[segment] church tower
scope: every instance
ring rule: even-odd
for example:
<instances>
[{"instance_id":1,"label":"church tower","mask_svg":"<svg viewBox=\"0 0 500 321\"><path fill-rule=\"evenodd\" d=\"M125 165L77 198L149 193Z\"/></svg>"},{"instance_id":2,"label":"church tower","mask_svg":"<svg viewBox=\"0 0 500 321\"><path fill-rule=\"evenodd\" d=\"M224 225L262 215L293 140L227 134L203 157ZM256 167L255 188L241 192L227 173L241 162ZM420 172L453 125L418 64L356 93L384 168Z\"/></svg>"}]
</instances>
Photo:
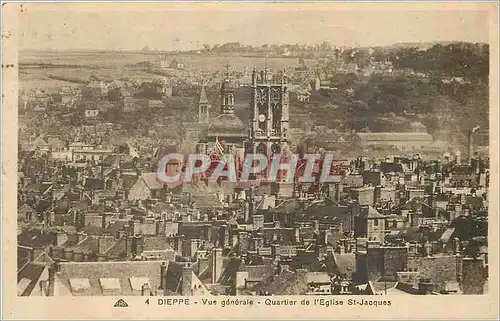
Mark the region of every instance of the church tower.
<instances>
[{"instance_id":1,"label":"church tower","mask_svg":"<svg viewBox=\"0 0 500 321\"><path fill-rule=\"evenodd\" d=\"M220 94L221 100L220 107L221 105L221 113L224 114L234 114L234 90L230 84L229 79L229 65L226 65L226 71L224 75L224 79L222 84L221 86L221 90Z\"/></svg>"},{"instance_id":2,"label":"church tower","mask_svg":"<svg viewBox=\"0 0 500 321\"><path fill-rule=\"evenodd\" d=\"M234 147L240 147L247 136L247 130L243 122L235 113L234 107L235 99L235 84L230 81L229 72L229 67L227 64L220 90L220 114L210 120L206 137L209 142L225 145L224 150Z\"/></svg>"},{"instance_id":3,"label":"church tower","mask_svg":"<svg viewBox=\"0 0 500 321\"><path fill-rule=\"evenodd\" d=\"M275 153L281 153L284 147L289 141L289 113L287 80L285 75L281 75L278 80L271 80L268 74L267 68L259 73L254 69L252 75L250 114L249 125L249 129L250 153L259 153L269 156Z\"/></svg>"},{"instance_id":4,"label":"church tower","mask_svg":"<svg viewBox=\"0 0 500 321\"><path fill-rule=\"evenodd\" d=\"M209 121L209 111L211 107L206 95L205 86L203 85L201 89L200 97L198 105L199 109L198 110L198 122L201 124L207 124Z\"/></svg>"}]
</instances>

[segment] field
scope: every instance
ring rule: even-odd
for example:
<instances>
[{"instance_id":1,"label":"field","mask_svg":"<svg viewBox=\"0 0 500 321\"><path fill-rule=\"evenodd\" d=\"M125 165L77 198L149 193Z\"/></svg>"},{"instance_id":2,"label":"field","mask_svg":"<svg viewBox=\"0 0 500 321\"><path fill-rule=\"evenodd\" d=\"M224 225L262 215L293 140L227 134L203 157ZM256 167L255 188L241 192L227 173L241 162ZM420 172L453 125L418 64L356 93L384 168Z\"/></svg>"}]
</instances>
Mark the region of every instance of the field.
<instances>
[{"instance_id":1,"label":"field","mask_svg":"<svg viewBox=\"0 0 500 321\"><path fill-rule=\"evenodd\" d=\"M158 76L145 72L139 68L134 67L131 65L146 61L154 63L159 61L163 55L158 53L112 52L20 52L20 69L19 80L21 89L40 88L50 88L75 85L75 83L52 80L49 76L69 77L84 80L88 80L91 75L110 80L123 78L150 79ZM202 71L209 72L222 71L228 63L233 70L241 71L246 67L250 70L255 67L259 69L264 69L267 62L268 67L274 70L298 66L298 58L285 58L246 57L239 54L229 55L181 54L173 56L169 56L169 60L178 59L184 63L186 71L198 72ZM40 64L47 65L42 68Z\"/></svg>"}]
</instances>

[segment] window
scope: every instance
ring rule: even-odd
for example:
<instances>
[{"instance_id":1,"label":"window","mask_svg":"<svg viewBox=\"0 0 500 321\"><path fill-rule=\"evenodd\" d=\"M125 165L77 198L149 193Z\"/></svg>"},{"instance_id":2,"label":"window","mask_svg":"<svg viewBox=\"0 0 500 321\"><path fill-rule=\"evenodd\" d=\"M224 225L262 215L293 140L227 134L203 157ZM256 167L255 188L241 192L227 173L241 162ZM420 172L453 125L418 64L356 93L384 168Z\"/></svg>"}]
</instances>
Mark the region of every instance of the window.
<instances>
[{"instance_id":1,"label":"window","mask_svg":"<svg viewBox=\"0 0 500 321\"><path fill-rule=\"evenodd\" d=\"M392 227L395 228L397 227L397 221L393 221L392 223Z\"/></svg>"},{"instance_id":2,"label":"window","mask_svg":"<svg viewBox=\"0 0 500 321\"><path fill-rule=\"evenodd\" d=\"M378 226L379 223L377 219L374 220L374 225L377 226Z\"/></svg>"}]
</instances>

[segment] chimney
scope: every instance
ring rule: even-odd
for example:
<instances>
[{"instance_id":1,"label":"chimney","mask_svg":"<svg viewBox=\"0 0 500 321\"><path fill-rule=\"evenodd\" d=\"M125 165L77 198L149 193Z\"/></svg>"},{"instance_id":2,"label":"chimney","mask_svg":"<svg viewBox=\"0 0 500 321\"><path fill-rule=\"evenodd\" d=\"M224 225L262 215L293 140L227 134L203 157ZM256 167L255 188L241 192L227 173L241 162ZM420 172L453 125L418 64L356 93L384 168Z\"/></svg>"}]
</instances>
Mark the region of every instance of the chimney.
<instances>
[{"instance_id":1,"label":"chimney","mask_svg":"<svg viewBox=\"0 0 500 321\"><path fill-rule=\"evenodd\" d=\"M182 270L182 293L180 293L184 296L191 296L193 295L192 286L193 275L193 271L191 267L183 267Z\"/></svg>"},{"instance_id":2,"label":"chimney","mask_svg":"<svg viewBox=\"0 0 500 321\"><path fill-rule=\"evenodd\" d=\"M75 251L74 254L74 261L78 262L82 262L85 261L84 258L84 253L81 251Z\"/></svg>"},{"instance_id":3,"label":"chimney","mask_svg":"<svg viewBox=\"0 0 500 321\"><path fill-rule=\"evenodd\" d=\"M127 236L133 235L131 233L131 231L130 224L125 224L123 228L124 231Z\"/></svg>"},{"instance_id":4,"label":"chimney","mask_svg":"<svg viewBox=\"0 0 500 321\"><path fill-rule=\"evenodd\" d=\"M344 239L342 240L341 240L343 245L346 252L348 252L348 251L350 244L349 240L348 239Z\"/></svg>"},{"instance_id":5,"label":"chimney","mask_svg":"<svg viewBox=\"0 0 500 321\"><path fill-rule=\"evenodd\" d=\"M151 295L151 291L150 287L148 283L144 283L141 288L141 294L142 296L146 296Z\"/></svg>"},{"instance_id":6,"label":"chimney","mask_svg":"<svg viewBox=\"0 0 500 321\"><path fill-rule=\"evenodd\" d=\"M421 279L418 284L418 291L419 295L424 295L431 294L433 289L433 285L430 279Z\"/></svg>"},{"instance_id":7,"label":"chimney","mask_svg":"<svg viewBox=\"0 0 500 321\"><path fill-rule=\"evenodd\" d=\"M103 229L106 229L108 226L109 218L109 214L107 213L103 213L102 216L102 220L101 224Z\"/></svg>"},{"instance_id":8,"label":"chimney","mask_svg":"<svg viewBox=\"0 0 500 321\"><path fill-rule=\"evenodd\" d=\"M176 238L176 246L177 254L182 257L184 256L183 249L183 241L184 237L185 236L181 235Z\"/></svg>"},{"instance_id":9,"label":"chimney","mask_svg":"<svg viewBox=\"0 0 500 321\"><path fill-rule=\"evenodd\" d=\"M471 130L469 130L467 136L468 143L467 148L467 157L470 165L470 160L472 159L473 143L472 139L473 131Z\"/></svg>"},{"instance_id":10,"label":"chimney","mask_svg":"<svg viewBox=\"0 0 500 321\"><path fill-rule=\"evenodd\" d=\"M349 246L348 253L357 252L357 248L356 247L357 243L355 239L350 239L348 242Z\"/></svg>"},{"instance_id":11,"label":"chimney","mask_svg":"<svg viewBox=\"0 0 500 321\"><path fill-rule=\"evenodd\" d=\"M273 244L272 247L272 255L276 257L279 257L280 255L280 245L278 244Z\"/></svg>"},{"instance_id":12,"label":"chimney","mask_svg":"<svg viewBox=\"0 0 500 321\"><path fill-rule=\"evenodd\" d=\"M115 238L113 236L109 235L103 235L98 237L98 254L102 254L106 252L115 242Z\"/></svg>"},{"instance_id":13,"label":"chimney","mask_svg":"<svg viewBox=\"0 0 500 321\"><path fill-rule=\"evenodd\" d=\"M213 248L212 251L211 255L212 259L212 272L211 283L217 283L222 273L222 266L223 262L222 253L222 248Z\"/></svg>"},{"instance_id":14,"label":"chimney","mask_svg":"<svg viewBox=\"0 0 500 321\"><path fill-rule=\"evenodd\" d=\"M248 235L246 231L239 231L238 236L238 241L239 245L240 253L246 253L248 250L248 245L249 247L248 240Z\"/></svg>"},{"instance_id":15,"label":"chimney","mask_svg":"<svg viewBox=\"0 0 500 321\"><path fill-rule=\"evenodd\" d=\"M163 262L160 267L160 285L159 289L161 290L165 290L166 288L166 271L167 267L165 263L166 262Z\"/></svg>"},{"instance_id":16,"label":"chimney","mask_svg":"<svg viewBox=\"0 0 500 321\"><path fill-rule=\"evenodd\" d=\"M191 239L190 242L190 256L193 257L198 249L199 248L200 240L201 239Z\"/></svg>"},{"instance_id":17,"label":"chimney","mask_svg":"<svg viewBox=\"0 0 500 321\"><path fill-rule=\"evenodd\" d=\"M335 185L336 187L336 201L339 203L341 200L341 195L343 188L342 183L339 183Z\"/></svg>"},{"instance_id":18,"label":"chimney","mask_svg":"<svg viewBox=\"0 0 500 321\"><path fill-rule=\"evenodd\" d=\"M207 251L203 250L203 251L197 253L197 258L196 256L198 267L199 274L204 273L210 268L210 258Z\"/></svg>"},{"instance_id":19,"label":"chimney","mask_svg":"<svg viewBox=\"0 0 500 321\"><path fill-rule=\"evenodd\" d=\"M31 248L29 250L29 262L33 262L35 259L35 255L34 250L35 249ZM53 250L52 245L49 249L49 252L52 252ZM51 254L50 256L52 256Z\"/></svg>"},{"instance_id":20,"label":"chimney","mask_svg":"<svg viewBox=\"0 0 500 321\"><path fill-rule=\"evenodd\" d=\"M139 247L138 242L139 241L137 236L132 236L131 239L131 253L134 257L135 256L140 253L139 249L137 248Z\"/></svg>"},{"instance_id":21,"label":"chimney","mask_svg":"<svg viewBox=\"0 0 500 321\"><path fill-rule=\"evenodd\" d=\"M74 250L66 248L64 250L64 258L69 261L73 261L74 257Z\"/></svg>"},{"instance_id":22,"label":"chimney","mask_svg":"<svg viewBox=\"0 0 500 321\"><path fill-rule=\"evenodd\" d=\"M252 239L253 243L253 248L254 250L258 250L260 248L264 246L264 239L262 235L260 234L258 234Z\"/></svg>"},{"instance_id":23,"label":"chimney","mask_svg":"<svg viewBox=\"0 0 500 321\"><path fill-rule=\"evenodd\" d=\"M227 237L228 231L228 226L224 224L225 225L220 226L219 231L219 244L222 246L227 246L229 241Z\"/></svg>"},{"instance_id":24,"label":"chimney","mask_svg":"<svg viewBox=\"0 0 500 321\"><path fill-rule=\"evenodd\" d=\"M454 238L453 241L453 251L454 255L460 255L461 249L461 243L459 239L460 238Z\"/></svg>"},{"instance_id":25,"label":"chimney","mask_svg":"<svg viewBox=\"0 0 500 321\"><path fill-rule=\"evenodd\" d=\"M233 248L238 242L238 234L234 232L233 232L231 236L231 244L230 244Z\"/></svg>"},{"instance_id":26,"label":"chimney","mask_svg":"<svg viewBox=\"0 0 500 321\"><path fill-rule=\"evenodd\" d=\"M373 204L375 205L380 204L381 200L381 187L380 185L376 185L374 189L374 199Z\"/></svg>"},{"instance_id":27,"label":"chimney","mask_svg":"<svg viewBox=\"0 0 500 321\"><path fill-rule=\"evenodd\" d=\"M428 257L432 255L432 244L428 242L424 244L424 247L425 255Z\"/></svg>"},{"instance_id":28,"label":"chimney","mask_svg":"<svg viewBox=\"0 0 500 321\"><path fill-rule=\"evenodd\" d=\"M125 248L127 257L131 256L132 254L132 248L133 240L128 233L127 229L126 231L125 229Z\"/></svg>"},{"instance_id":29,"label":"chimney","mask_svg":"<svg viewBox=\"0 0 500 321\"><path fill-rule=\"evenodd\" d=\"M319 220L315 219L317 220L314 220L314 229L317 234L318 232L319 234L320 228Z\"/></svg>"},{"instance_id":30,"label":"chimney","mask_svg":"<svg viewBox=\"0 0 500 321\"><path fill-rule=\"evenodd\" d=\"M144 250L144 235L141 234L141 235L136 236L137 240L137 254L141 254Z\"/></svg>"},{"instance_id":31,"label":"chimney","mask_svg":"<svg viewBox=\"0 0 500 321\"><path fill-rule=\"evenodd\" d=\"M68 240L68 236L67 233L63 232L56 232L56 246L62 246Z\"/></svg>"},{"instance_id":32,"label":"chimney","mask_svg":"<svg viewBox=\"0 0 500 321\"><path fill-rule=\"evenodd\" d=\"M81 231L77 233L77 243L79 243L83 241L87 236L85 232Z\"/></svg>"},{"instance_id":33,"label":"chimney","mask_svg":"<svg viewBox=\"0 0 500 321\"><path fill-rule=\"evenodd\" d=\"M461 155L460 151L457 150L455 153L455 163L458 165L462 164L461 163Z\"/></svg>"},{"instance_id":34,"label":"chimney","mask_svg":"<svg viewBox=\"0 0 500 321\"><path fill-rule=\"evenodd\" d=\"M295 231L295 240L296 244L300 244L300 232L299 228L296 228Z\"/></svg>"},{"instance_id":35,"label":"chimney","mask_svg":"<svg viewBox=\"0 0 500 321\"><path fill-rule=\"evenodd\" d=\"M325 245L328 244L328 241L332 233L331 229L328 229L323 232L325 233L320 233L320 243L321 245Z\"/></svg>"},{"instance_id":36,"label":"chimney","mask_svg":"<svg viewBox=\"0 0 500 321\"><path fill-rule=\"evenodd\" d=\"M59 268L59 262L54 262L48 269L48 287L47 296L54 296L55 294L55 275Z\"/></svg>"},{"instance_id":37,"label":"chimney","mask_svg":"<svg viewBox=\"0 0 500 321\"><path fill-rule=\"evenodd\" d=\"M137 231L136 226L137 228L136 221L134 220L130 220L129 223L129 229L130 235L134 236L135 235Z\"/></svg>"}]
</instances>

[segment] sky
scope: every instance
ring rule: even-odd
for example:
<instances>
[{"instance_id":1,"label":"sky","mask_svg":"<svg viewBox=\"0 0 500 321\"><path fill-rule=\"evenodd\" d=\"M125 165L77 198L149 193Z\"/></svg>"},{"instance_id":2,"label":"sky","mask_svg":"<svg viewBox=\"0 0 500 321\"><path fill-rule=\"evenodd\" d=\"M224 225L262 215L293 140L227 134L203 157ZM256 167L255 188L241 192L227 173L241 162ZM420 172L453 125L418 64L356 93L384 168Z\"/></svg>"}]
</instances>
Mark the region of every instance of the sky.
<instances>
[{"instance_id":1,"label":"sky","mask_svg":"<svg viewBox=\"0 0 500 321\"><path fill-rule=\"evenodd\" d=\"M48 3L44 4L28 3L19 15L18 25L20 49L51 49L58 50L77 49L100 50L137 50L145 46L159 50L181 50L201 48L203 44L238 42L251 45L274 44L315 44L327 41L336 46L379 46L405 42L451 41L488 42L488 14L483 7L464 7L458 6L451 8L434 7L430 10L421 6L409 7L378 5L349 7L345 5L283 5L245 3L241 5L217 4L169 4L151 3L142 5L121 3L94 4L62 4Z\"/></svg>"}]
</instances>

